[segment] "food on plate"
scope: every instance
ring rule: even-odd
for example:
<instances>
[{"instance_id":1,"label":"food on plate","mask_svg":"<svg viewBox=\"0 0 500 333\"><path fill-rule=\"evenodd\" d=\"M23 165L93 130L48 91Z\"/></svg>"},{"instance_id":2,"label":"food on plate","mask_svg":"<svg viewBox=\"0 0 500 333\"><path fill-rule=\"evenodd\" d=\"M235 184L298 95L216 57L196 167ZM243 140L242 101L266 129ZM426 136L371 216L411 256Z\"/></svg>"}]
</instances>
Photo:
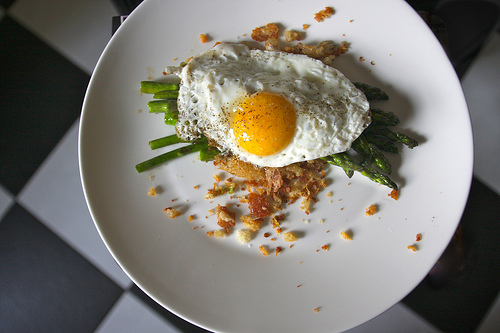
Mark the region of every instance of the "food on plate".
<instances>
[{"instance_id":1,"label":"food on plate","mask_svg":"<svg viewBox=\"0 0 500 333\"><path fill-rule=\"evenodd\" d=\"M177 133L149 141L152 150L176 144L185 144L135 166L140 173L178 157L199 151L200 161L212 161L217 168L243 180L242 182L229 178L223 184L219 175L214 176L215 184L206 192L205 199L211 200L219 196L246 190L249 194L237 195L238 203L247 205L248 214L236 212L227 204L214 207L219 230L206 232L209 237L223 238L231 234L239 219L244 228L235 233L241 245L250 242L265 221L269 222L277 236L286 242L295 242L299 237L280 226L286 216L279 213L285 204L291 204L302 198L300 208L308 215L317 199L316 195L326 187L325 168L329 165L340 167L350 179L355 172L392 189L390 196L397 200L398 186L390 177L392 167L385 153L397 154L401 144L413 149L419 143L407 135L390 129L399 124L399 119L395 114L373 106L373 101L387 101L390 97L379 88L363 83L351 81L331 65L333 60L347 51L347 43L321 42L314 46L301 43L289 44L302 39L302 33L286 29L281 42L278 24L270 23L252 30L252 40L266 44L260 48L245 42L236 44L218 42L211 48L187 60L179 66L167 66L163 75L177 76L180 82L141 81L141 92L154 95L148 106L150 113L163 113L165 124L174 126ZM328 7L314 16L320 21L333 14L333 9ZM350 232L342 231L340 235L348 241L352 238ZM258 247L266 257L270 252L264 244ZM372 205L366 211L367 216L375 213L376 206ZM276 255L282 248L276 247ZM175 210L166 212L175 215ZM272 236L266 232L264 238Z\"/></svg>"}]
</instances>

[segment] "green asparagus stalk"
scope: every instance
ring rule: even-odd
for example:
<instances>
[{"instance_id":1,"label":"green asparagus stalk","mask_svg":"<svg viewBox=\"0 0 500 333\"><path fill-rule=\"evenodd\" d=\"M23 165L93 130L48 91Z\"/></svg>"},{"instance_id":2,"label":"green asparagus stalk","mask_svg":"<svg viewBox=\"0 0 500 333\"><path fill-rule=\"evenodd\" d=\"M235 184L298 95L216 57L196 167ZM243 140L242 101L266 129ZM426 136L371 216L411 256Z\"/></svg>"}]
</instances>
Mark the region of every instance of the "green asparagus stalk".
<instances>
[{"instance_id":1,"label":"green asparagus stalk","mask_svg":"<svg viewBox=\"0 0 500 333\"><path fill-rule=\"evenodd\" d=\"M155 99L163 99L176 100L178 96L179 92L176 90L163 90L154 94L153 97Z\"/></svg>"},{"instance_id":2,"label":"green asparagus stalk","mask_svg":"<svg viewBox=\"0 0 500 333\"><path fill-rule=\"evenodd\" d=\"M202 149L200 152L200 160L206 162L214 160L215 158L220 152L217 148L210 146L205 149Z\"/></svg>"},{"instance_id":3,"label":"green asparagus stalk","mask_svg":"<svg viewBox=\"0 0 500 333\"><path fill-rule=\"evenodd\" d=\"M197 152L208 147L208 142L206 139L199 142L188 145L165 153L145 161L140 163L136 165L136 170L140 173L167 162L173 159L187 155L192 153Z\"/></svg>"},{"instance_id":4,"label":"green asparagus stalk","mask_svg":"<svg viewBox=\"0 0 500 333\"><path fill-rule=\"evenodd\" d=\"M160 100L153 100L149 102L148 103L148 108L150 113L159 113L170 112L172 108L173 110L173 104L176 102L169 100L162 99Z\"/></svg>"},{"instance_id":5,"label":"green asparagus stalk","mask_svg":"<svg viewBox=\"0 0 500 333\"><path fill-rule=\"evenodd\" d=\"M168 90L178 90L179 88L179 84L154 81L141 81L140 88L141 92L143 93L150 94L154 94L161 91Z\"/></svg>"},{"instance_id":6,"label":"green asparagus stalk","mask_svg":"<svg viewBox=\"0 0 500 333\"><path fill-rule=\"evenodd\" d=\"M354 85L365 94L366 98L370 101L371 100L388 100L389 96L383 91L380 88L371 86L367 84L359 82L355 82Z\"/></svg>"},{"instance_id":7,"label":"green asparagus stalk","mask_svg":"<svg viewBox=\"0 0 500 333\"><path fill-rule=\"evenodd\" d=\"M172 134L174 135L171 135L156 139L149 141L150 148L153 150L175 144L180 143L185 143L186 141L181 140L176 134Z\"/></svg>"},{"instance_id":8,"label":"green asparagus stalk","mask_svg":"<svg viewBox=\"0 0 500 333\"><path fill-rule=\"evenodd\" d=\"M379 108L371 108L370 110L371 112L372 124L377 125L394 126L398 124L399 124L400 120L399 119L394 113L389 111L385 111Z\"/></svg>"},{"instance_id":9,"label":"green asparagus stalk","mask_svg":"<svg viewBox=\"0 0 500 333\"><path fill-rule=\"evenodd\" d=\"M393 131L386 127L378 126L374 126L370 129L370 125L367 130L372 133L384 136L391 140L395 142L399 142L404 144L410 148L414 148L414 147L418 146L418 141L414 139L405 134L397 132L393 132Z\"/></svg>"},{"instance_id":10,"label":"green asparagus stalk","mask_svg":"<svg viewBox=\"0 0 500 333\"><path fill-rule=\"evenodd\" d=\"M376 146L379 150L395 154L398 154L398 148L394 142L388 138L384 136L380 135L367 131L364 133L367 140L367 141Z\"/></svg>"}]
</instances>

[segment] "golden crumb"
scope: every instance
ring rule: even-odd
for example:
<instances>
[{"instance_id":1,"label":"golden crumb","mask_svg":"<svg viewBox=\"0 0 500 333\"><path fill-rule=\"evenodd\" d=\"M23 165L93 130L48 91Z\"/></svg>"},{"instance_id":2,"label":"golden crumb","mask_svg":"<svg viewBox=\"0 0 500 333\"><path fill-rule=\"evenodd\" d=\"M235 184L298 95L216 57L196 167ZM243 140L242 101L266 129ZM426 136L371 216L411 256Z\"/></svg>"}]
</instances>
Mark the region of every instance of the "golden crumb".
<instances>
[{"instance_id":1,"label":"golden crumb","mask_svg":"<svg viewBox=\"0 0 500 333\"><path fill-rule=\"evenodd\" d=\"M241 244L245 244L250 242L251 238L251 231L247 229L242 229L244 230L238 230L236 235L237 237L238 242Z\"/></svg>"},{"instance_id":2,"label":"golden crumb","mask_svg":"<svg viewBox=\"0 0 500 333\"><path fill-rule=\"evenodd\" d=\"M307 24L303 24L302 27L303 30L307 30L309 27L309 25Z\"/></svg>"},{"instance_id":3,"label":"golden crumb","mask_svg":"<svg viewBox=\"0 0 500 333\"><path fill-rule=\"evenodd\" d=\"M333 192L332 191L328 191L330 192L327 192L326 196L328 197L332 197L333 196Z\"/></svg>"},{"instance_id":4,"label":"golden crumb","mask_svg":"<svg viewBox=\"0 0 500 333\"><path fill-rule=\"evenodd\" d=\"M156 189L152 187L151 187L148 192L148 194L147 192L148 196L150 196L155 197L157 193Z\"/></svg>"},{"instance_id":5,"label":"golden crumb","mask_svg":"<svg viewBox=\"0 0 500 333\"><path fill-rule=\"evenodd\" d=\"M373 61L370 62L371 65L375 65L375 62Z\"/></svg>"},{"instance_id":6,"label":"golden crumb","mask_svg":"<svg viewBox=\"0 0 500 333\"><path fill-rule=\"evenodd\" d=\"M221 181L221 179L220 175L216 174L214 174L213 178L217 183Z\"/></svg>"},{"instance_id":7,"label":"golden crumb","mask_svg":"<svg viewBox=\"0 0 500 333\"><path fill-rule=\"evenodd\" d=\"M398 190L394 189L393 189L388 196L395 200L398 200L399 193Z\"/></svg>"},{"instance_id":8,"label":"golden crumb","mask_svg":"<svg viewBox=\"0 0 500 333\"><path fill-rule=\"evenodd\" d=\"M332 7L325 7L325 9L318 12L314 14L314 18L317 22L321 22L325 19L333 15L334 13L334 11Z\"/></svg>"},{"instance_id":9,"label":"golden crumb","mask_svg":"<svg viewBox=\"0 0 500 333\"><path fill-rule=\"evenodd\" d=\"M320 309L319 307L315 308L314 307L314 312L317 313L321 310Z\"/></svg>"},{"instance_id":10,"label":"golden crumb","mask_svg":"<svg viewBox=\"0 0 500 333\"><path fill-rule=\"evenodd\" d=\"M213 231L207 231L206 233L208 237L212 237L213 236L215 232Z\"/></svg>"},{"instance_id":11,"label":"golden crumb","mask_svg":"<svg viewBox=\"0 0 500 333\"><path fill-rule=\"evenodd\" d=\"M268 40L271 39L277 39L278 37L279 29L276 23L269 23L265 26L261 27L257 27L253 29L251 36L252 39L259 42L263 42Z\"/></svg>"},{"instance_id":12,"label":"golden crumb","mask_svg":"<svg viewBox=\"0 0 500 333\"><path fill-rule=\"evenodd\" d=\"M190 222L192 222L195 218L195 216L193 215L189 215L188 220Z\"/></svg>"},{"instance_id":13,"label":"golden crumb","mask_svg":"<svg viewBox=\"0 0 500 333\"><path fill-rule=\"evenodd\" d=\"M215 237L220 239L225 238L226 235L225 230L219 229L214 232L214 235Z\"/></svg>"},{"instance_id":14,"label":"golden crumb","mask_svg":"<svg viewBox=\"0 0 500 333\"><path fill-rule=\"evenodd\" d=\"M170 207L168 207L162 210L168 214L170 218L174 218L181 215L182 213L178 210L174 208Z\"/></svg>"},{"instance_id":15,"label":"golden crumb","mask_svg":"<svg viewBox=\"0 0 500 333\"><path fill-rule=\"evenodd\" d=\"M193 188L196 190L197 190L201 187L199 185L195 185Z\"/></svg>"},{"instance_id":16,"label":"golden crumb","mask_svg":"<svg viewBox=\"0 0 500 333\"><path fill-rule=\"evenodd\" d=\"M278 246L277 248L276 246L275 252L276 257L282 250L282 248Z\"/></svg>"},{"instance_id":17,"label":"golden crumb","mask_svg":"<svg viewBox=\"0 0 500 333\"><path fill-rule=\"evenodd\" d=\"M254 232L259 230L262 223L263 223L263 219L261 218L254 218L248 215L243 215L239 217L241 218L240 219L243 223L245 227Z\"/></svg>"},{"instance_id":18,"label":"golden crumb","mask_svg":"<svg viewBox=\"0 0 500 333\"><path fill-rule=\"evenodd\" d=\"M205 43L209 41L207 40L209 40L207 35L205 34L201 34L200 33L199 38L202 43Z\"/></svg>"},{"instance_id":19,"label":"golden crumb","mask_svg":"<svg viewBox=\"0 0 500 333\"><path fill-rule=\"evenodd\" d=\"M326 244L321 247L321 248L326 251L329 251L329 245Z\"/></svg>"},{"instance_id":20,"label":"golden crumb","mask_svg":"<svg viewBox=\"0 0 500 333\"><path fill-rule=\"evenodd\" d=\"M269 251L265 247L261 245L260 247L259 245L259 250L261 251L264 256L268 256L269 255Z\"/></svg>"},{"instance_id":21,"label":"golden crumb","mask_svg":"<svg viewBox=\"0 0 500 333\"><path fill-rule=\"evenodd\" d=\"M372 204L373 205L371 205L366 209L365 214L365 215L370 216L374 215L377 211L377 207L376 206Z\"/></svg>"},{"instance_id":22,"label":"golden crumb","mask_svg":"<svg viewBox=\"0 0 500 333\"><path fill-rule=\"evenodd\" d=\"M284 240L287 242L294 242L298 240L297 236L291 232L287 232L283 233Z\"/></svg>"},{"instance_id":23,"label":"golden crumb","mask_svg":"<svg viewBox=\"0 0 500 333\"><path fill-rule=\"evenodd\" d=\"M299 41L303 39L303 34L300 32L299 32L292 30L287 30L284 32L285 40L288 42Z\"/></svg>"},{"instance_id":24,"label":"golden crumb","mask_svg":"<svg viewBox=\"0 0 500 333\"><path fill-rule=\"evenodd\" d=\"M343 239L348 240L352 240L352 239L351 235L347 232L345 231L341 231L340 235Z\"/></svg>"},{"instance_id":25,"label":"golden crumb","mask_svg":"<svg viewBox=\"0 0 500 333\"><path fill-rule=\"evenodd\" d=\"M359 60L360 62L364 62L365 60L365 58L361 56L360 55Z\"/></svg>"},{"instance_id":26,"label":"golden crumb","mask_svg":"<svg viewBox=\"0 0 500 333\"><path fill-rule=\"evenodd\" d=\"M407 249L412 251L415 252L417 251L417 249L415 245L411 245L407 246Z\"/></svg>"},{"instance_id":27,"label":"golden crumb","mask_svg":"<svg viewBox=\"0 0 500 333\"><path fill-rule=\"evenodd\" d=\"M422 236L419 232L416 236L416 241L419 242L421 241L422 237Z\"/></svg>"},{"instance_id":28,"label":"golden crumb","mask_svg":"<svg viewBox=\"0 0 500 333\"><path fill-rule=\"evenodd\" d=\"M224 229L228 236L230 232L230 228L235 226L235 212L231 211L227 208L227 204L226 206L222 206L218 204L216 208L216 213L218 221L217 224Z\"/></svg>"}]
</instances>

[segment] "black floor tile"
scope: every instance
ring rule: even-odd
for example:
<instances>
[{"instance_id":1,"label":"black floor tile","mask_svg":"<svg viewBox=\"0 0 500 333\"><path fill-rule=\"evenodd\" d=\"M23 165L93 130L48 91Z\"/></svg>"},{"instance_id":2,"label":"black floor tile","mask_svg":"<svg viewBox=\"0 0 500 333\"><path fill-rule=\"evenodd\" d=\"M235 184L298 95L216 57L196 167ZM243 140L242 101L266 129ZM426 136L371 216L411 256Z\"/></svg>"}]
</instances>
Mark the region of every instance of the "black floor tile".
<instances>
[{"instance_id":1,"label":"black floor tile","mask_svg":"<svg viewBox=\"0 0 500 333\"><path fill-rule=\"evenodd\" d=\"M130 292L136 296L140 299L151 308L173 325L177 327L181 332L202 333L209 332L190 323L179 317L178 317L167 310L157 303L147 295L139 288L135 284L130 288Z\"/></svg>"},{"instance_id":2,"label":"black floor tile","mask_svg":"<svg viewBox=\"0 0 500 333\"><path fill-rule=\"evenodd\" d=\"M17 23L7 16L0 21L0 47L1 53L0 72L0 183L16 196L41 163L79 116L89 76Z\"/></svg>"},{"instance_id":3,"label":"black floor tile","mask_svg":"<svg viewBox=\"0 0 500 333\"><path fill-rule=\"evenodd\" d=\"M477 327L498 295L500 287L500 196L474 178L465 211L461 220L461 241L459 236L451 244L444 256L426 279L404 299L404 303L445 332L473 332Z\"/></svg>"},{"instance_id":4,"label":"black floor tile","mask_svg":"<svg viewBox=\"0 0 500 333\"><path fill-rule=\"evenodd\" d=\"M122 289L71 248L19 205L14 205L0 223L0 332L92 332L102 320L124 291Z\"/></svg>"}]
</instances>

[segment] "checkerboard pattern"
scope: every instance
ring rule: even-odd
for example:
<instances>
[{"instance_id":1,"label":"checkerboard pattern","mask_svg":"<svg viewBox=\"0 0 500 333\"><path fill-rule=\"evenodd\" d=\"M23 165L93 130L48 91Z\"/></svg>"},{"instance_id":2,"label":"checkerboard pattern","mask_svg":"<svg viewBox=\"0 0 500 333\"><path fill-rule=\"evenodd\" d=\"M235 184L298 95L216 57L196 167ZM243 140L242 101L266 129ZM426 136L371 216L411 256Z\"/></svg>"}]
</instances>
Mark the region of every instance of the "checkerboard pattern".
<instances>
[{"instance_id":1,"label":"checkerboard pattern","mask_svg":"<svg viewBox=\"0 0 500 333\"><path fill-rule=\"evenodd\" d=\"M0 332L207 332L173 315L154 302L130 280L114 261L97 233L86 206L79 177L77 147L79 117L86 88L99 56L111 36L113 17L128 14L137 3L130 1L95 0L79 1L54 0L0 0L0 260ZM488 332L500 329L499 318L500 258L500 201L498 192L480 177L475 177L462 223L464 257L451 281L433 272L402 301L385 313L369 322L351 330L356 332Z\"/></svg>"}]
</instances>

